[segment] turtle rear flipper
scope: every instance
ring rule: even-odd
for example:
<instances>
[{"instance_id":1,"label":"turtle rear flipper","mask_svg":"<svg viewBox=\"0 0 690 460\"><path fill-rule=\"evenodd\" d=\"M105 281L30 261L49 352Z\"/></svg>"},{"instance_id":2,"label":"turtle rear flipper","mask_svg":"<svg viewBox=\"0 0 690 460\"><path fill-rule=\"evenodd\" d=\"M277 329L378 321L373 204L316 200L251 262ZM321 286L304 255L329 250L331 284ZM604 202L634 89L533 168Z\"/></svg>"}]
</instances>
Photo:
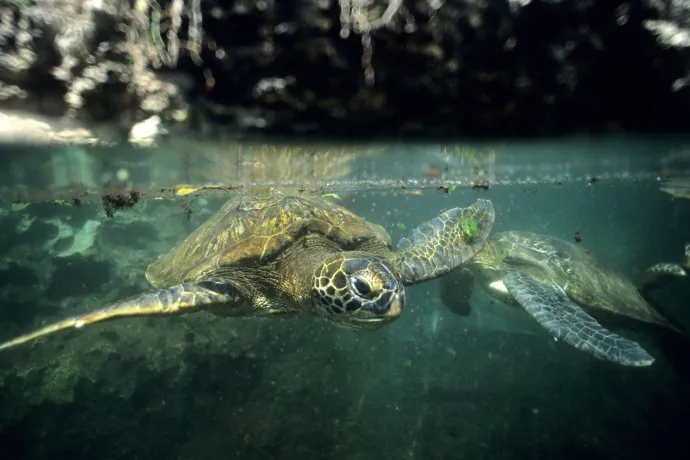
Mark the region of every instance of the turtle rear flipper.
<instances>
[{"instance_id":1,"label":"turtle rear flipper","mask_svg":"<svg viewBox=\"0 0 690 460\"><path fill-rule=\"evenodd\" d=\"M544 327L557 338L563 340L581 350L591 354L600 359L607 360L629 366L647 366L653 363L654 359L637 343L624 338L604 328L592 317L576 304L561 290L556 287L539 282L520 272L511 272L504 278L504 283L508 291L525 310Z\"/></svg>"},{"instance_id":2,"label":"turtle rear flipper","mask_svg":"<svg viewBox=\"0 0 690 460\"><path fill-rule=\"evenodd\" d=\"M404 284L413 284L441 276L470 259L482 249L493 227L496 213L490 200L478 199L476 203L466 208L454 208L415 228L408 236L401 239L397 245L398 251L395 255L395 261L399 269Z\"/></svg>"},{"instance_id":3,"label":"turtle rear flipper","mask_svg":"<svg viewBox=\"0 0 690 460\"><path fill-rule=\"evenodd\" d=\"M469 316L471 313L470 299L473 293L475 278L471 270L464 267L459 267L441 281L440 295L443 303L450 311L460 316Z\"/></svg>"},{"instance_id":4,"label":"turtle rear flipper","mask_svg":"<svg viewBox=\"0 0 690 460\"><path fill-rule=\"evenodd\" d=\"M121 300L107 307L57 322L18 337L4 343L0 344L0 351L67 328L79 328L91 324L119 318L147 316L175 316L197 311L220 304L230 305L237 304L240 300L239 292L225 280L219 279L211 279L197 283L185 283L162 289L151 291L126 299Z\"/></svg>"}]
</instances>

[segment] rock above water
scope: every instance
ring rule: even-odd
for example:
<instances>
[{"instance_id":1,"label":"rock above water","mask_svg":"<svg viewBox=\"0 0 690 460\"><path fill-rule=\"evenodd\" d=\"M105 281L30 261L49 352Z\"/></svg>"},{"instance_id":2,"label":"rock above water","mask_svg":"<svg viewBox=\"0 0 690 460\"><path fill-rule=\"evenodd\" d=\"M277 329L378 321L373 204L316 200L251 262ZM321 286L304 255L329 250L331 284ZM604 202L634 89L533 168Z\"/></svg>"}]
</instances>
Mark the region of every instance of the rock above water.
<instances>
[{"instance_id":1,"label":"rock above water","mask_svg":"<svg viewBox=\"0 0 690 460\"><path fill-rule=\"evenodd\" d=\"M682 0L339 0L239 0L223 2L208 0L88 0L1 0L0 5L0 111L57 119L69 129L88 127L100 137L123 140L137 138L145 120L156 120L156 133L314 134L361 137L403 134L413 136L500 135L512 136L613 131L675 131L687 129L690 118L690 31L686 28L690 14Z\"/></svg>"}]
</instances>

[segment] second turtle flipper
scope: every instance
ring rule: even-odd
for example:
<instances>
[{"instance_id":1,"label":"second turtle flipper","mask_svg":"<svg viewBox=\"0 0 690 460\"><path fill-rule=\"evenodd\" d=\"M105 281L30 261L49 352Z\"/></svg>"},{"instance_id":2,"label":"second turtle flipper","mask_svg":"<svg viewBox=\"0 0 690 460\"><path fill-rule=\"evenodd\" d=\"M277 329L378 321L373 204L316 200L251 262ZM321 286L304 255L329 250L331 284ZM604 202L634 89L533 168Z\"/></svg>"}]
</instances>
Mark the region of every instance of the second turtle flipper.
<instances>
[{"instance_id":1,"label":"second turtle flipper","mask_svg":"<svg viewBox=\"0 0 690 460\"><path fill-rule=\"evenodd\" d=\"M471 313L470 299L473 293L475 278L471 270L461 266L452 271L445 277L441 281L440 296L443 303L450 311L460 316L469 316Z\"/></svg>"},{"instance_id":2,"label":"second turtle flipper","mask_svg":"<svg viewBox=\"0 0 690 460\"><path fill-rule=\"evenodd\" d=\"M637 282L637 289L644 295L648 292L659 288L674 280L682 278L687 278L690 273L690 243L685 244L682 263L658 263L648 268Z\"/></svg>"},{"instance_id":3,"label":"second turtle flipper","mask_svg":"<svg viewBox=\"0 0 690 460\"><path fill-rule=\"evenodd\" d=\"M674 280L687 277L686 271L681 265L674 263L658 263L648 268L637 282L637 288L643 294L649 291L658 289L664 286Z\"/></svg>"},{"instance_id":4,"label":"second turtle flipper","mask_svg":"<svg viewBox=\"0 0 690 460\"><path fill-rule=\"evenodd\" d=\"M224 280L211 279L198 284L192 283L185 283L162 289L151 291L126 299L121 300L107 307L57 322L20 336L4 343L0 344L0 351L61 330L71 328L79 328L91 324L118 318L145 316L169 316L180 315L197 311L213 305L238 303L240 297L236 290Z\"/></svg>"},{"instance_id":5,"label":"second turtle flipper","mask_svg":"<svg viewBox=\"0 0 690 460\"><path fill-rule=\"evenodd\" d=\"M604 328L592 317L576 304L561 290L553 286L547 285L532 279L526 275L518 272L513 272L506 275L504 283L509 292L522 307L536 320L554 336L579 349L591 354L600 359L611 361L625 366L647 366L653 363L654 359L637 343L622 337Z\"/></svg>"}]
</instances>

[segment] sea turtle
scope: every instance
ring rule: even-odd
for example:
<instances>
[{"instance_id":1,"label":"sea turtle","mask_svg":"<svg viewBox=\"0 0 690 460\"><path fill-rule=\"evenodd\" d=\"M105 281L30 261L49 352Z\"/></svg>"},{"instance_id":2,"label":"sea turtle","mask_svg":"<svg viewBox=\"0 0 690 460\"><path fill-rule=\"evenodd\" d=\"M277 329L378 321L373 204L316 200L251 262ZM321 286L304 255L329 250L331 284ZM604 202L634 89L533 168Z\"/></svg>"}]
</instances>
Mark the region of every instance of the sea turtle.
<instances>
[{"instance_id":1,"label":"sea turtle","mask_svg":"<svg viewBox=\"0 0 690 460\"><path fill-rule=\"evenodd\" d=\"M459 267L441 280L441 297L446 306L460 315L469 315L469 299L476 279L491 296L506 304L522 306L526 311L554 336L598 358L630 366L646 366L653 363L654 358L637 343L622 337L605 328L584 309L601 318L599 314L612 313L614 317L620 315L644 322L657 324L678 330L645 300L631 281L591 252L578 245L545 235L519 231L509 231L490 235L483 249L473 259ZM668 271L658 267L656 277L675 276ZM686 267L690 263L686 250Z\"/></svg>"},{"instance_id":2,"label":"sea turtle","mask_svg":"<svg viewBox=\"0 0 690 460\"><path fill-rule=\"evenodd\" d=\"M293 195L274 189L261 189L231 198L220 210L178 245L148 266L145 277L157 289L115 303L102 309L60 321L1 344L1 350L60 330L123 317L179 315L204 310L220 316L292 316L315 315L343 328L355 330L375 330L398 318L405 305L405 286L441 276L471 258L481 249L493 226L495 215L492 202L481 198L468 208L454 208L421 225L399 241L396 252L392 250L390 237L382 226L367 221L341 206L320 197Z\"/></svg>"}]
</instances>

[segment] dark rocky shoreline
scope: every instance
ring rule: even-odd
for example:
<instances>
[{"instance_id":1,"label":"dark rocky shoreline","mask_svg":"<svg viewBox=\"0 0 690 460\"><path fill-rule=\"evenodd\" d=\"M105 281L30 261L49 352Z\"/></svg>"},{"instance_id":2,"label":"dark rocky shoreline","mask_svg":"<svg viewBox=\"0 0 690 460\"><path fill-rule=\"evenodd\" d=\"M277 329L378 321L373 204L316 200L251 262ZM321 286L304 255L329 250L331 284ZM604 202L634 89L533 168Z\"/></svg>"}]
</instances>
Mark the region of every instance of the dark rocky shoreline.
<instances>
[{"instance_id":1,"label":"dark rocky shoreline","mask_svg":"<svg viewBox=\"0 0 690 460\"><path fill-rule=\"evenodd\" d=\"M690 69L688 15L680 1L644 0L621 1L531 0L360 1L354 0L253 1L163 0L156 2L109 0L1 0L0 5L0 112L14 111L69 121L68 125L81 127L108 126L110 138L125 139L134 124L157 116L166 131L211 136L221 133L239 136L310 136L339 137L404 136L430 138L453 136L525 136L585 133L685 131L690 121L690 90L686 84ZM354 18L359 27L346 33L342 23ZM164 28L174 24L178 33L170 34Z\"/></svg>"}]
</instances>

